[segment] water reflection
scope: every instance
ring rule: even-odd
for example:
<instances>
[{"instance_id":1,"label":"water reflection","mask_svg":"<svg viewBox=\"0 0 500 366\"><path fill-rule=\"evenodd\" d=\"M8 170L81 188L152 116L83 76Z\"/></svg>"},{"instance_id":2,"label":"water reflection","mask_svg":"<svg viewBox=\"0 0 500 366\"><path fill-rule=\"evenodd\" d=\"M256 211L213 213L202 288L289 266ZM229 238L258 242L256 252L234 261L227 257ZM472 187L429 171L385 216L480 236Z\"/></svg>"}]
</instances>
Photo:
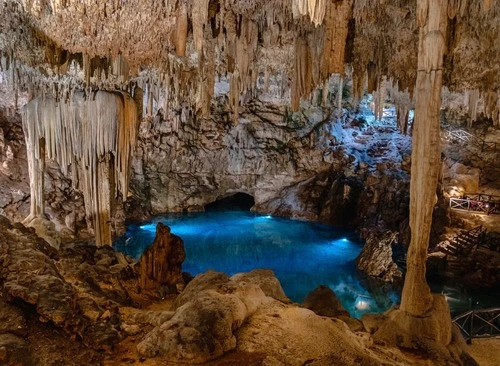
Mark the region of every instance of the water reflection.
<instances>
[{"instance_id":1,"label":"water reflection","mask_svg":"<svg viewBox=\"0 0 500 366\"><path fill-rule=\"evenodd\" d=\"M268 216L260 216L247 211L223 211L191 214L176 214L157 217L149 223L129 226L126 234L114 244L116 249L138 259L146 247L153 243L157 222L162 222L171 227L171 231L185 241L186 259L183 265L183 270L195 275L211 269L231 274L249 271L256 268L268 268L273 269L289 298L300 303L310 291L322 284L331 288L352 316L358 317L367 312L382 312L399 302L399 292L395 292L359 276L354 261L363 246L352 233L339 231L324 225ZM433 287L434 292L446 292L451 307L459 308L468 307L471 303L451 288Z\"/></svg>"}]
</instances>

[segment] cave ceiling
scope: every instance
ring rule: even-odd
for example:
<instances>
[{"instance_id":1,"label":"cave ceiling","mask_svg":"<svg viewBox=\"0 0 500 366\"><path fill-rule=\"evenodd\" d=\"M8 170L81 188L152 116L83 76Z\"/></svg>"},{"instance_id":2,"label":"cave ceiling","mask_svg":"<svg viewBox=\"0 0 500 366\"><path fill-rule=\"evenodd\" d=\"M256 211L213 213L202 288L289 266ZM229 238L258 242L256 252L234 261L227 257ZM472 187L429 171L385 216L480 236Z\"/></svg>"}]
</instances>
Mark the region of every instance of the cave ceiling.
<instances>
[{"instance_id":1,"label":"cave ceiling","mask_svg":"<svg viewBox=\"0 0 500 366\"><path fill-rule=\"evenodd\" d=\"M106 0L0 0L0 66L3 77L15 90L26 92L31 96L53 94L57 98L66 98L75 91L117 90L132 91L137 87L152 93L163 93L166 106L174 107L187 103L203 114L208 114L216 78L227 78L230 88L229 104L236 110L241 94L253 91L259 77L266 79L278 74L283 81L282 87L291 89L291 105L297 108L298 102L324 83L331 75L349 73L353 80L354 95L360 95L368 79L368 90L375 90L383 75L401 90L412 92L416 78L418 39L418 20L427 9L417 9L416 0L166 0ZM493 0L442 0L448 2L448 32L446 36L447 46L444 63L445 71L444 84L452 91L462 92L471 90L498 95L500 75L500 2Z\"/></svg>"}]
</instances>

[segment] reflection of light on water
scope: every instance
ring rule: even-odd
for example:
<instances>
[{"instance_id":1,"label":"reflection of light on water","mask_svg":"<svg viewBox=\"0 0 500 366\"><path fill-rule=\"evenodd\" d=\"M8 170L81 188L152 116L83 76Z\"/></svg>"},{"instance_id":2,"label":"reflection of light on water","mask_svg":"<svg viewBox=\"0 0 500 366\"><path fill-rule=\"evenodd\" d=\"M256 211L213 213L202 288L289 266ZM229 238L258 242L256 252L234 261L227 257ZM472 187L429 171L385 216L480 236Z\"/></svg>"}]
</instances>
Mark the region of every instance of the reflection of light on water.
<instances>
[{"instance_id":1,"label":"reflection of light on water","mask_svg":"<svg viewBox=\"0 0 500 366\"><path fill-rule=\"evenodd\" d=\"M342 238L341 240L342 242L346 242L349 240L345 238Z\"/></svg>"},{"instance_id":2,"label":"reflection of light on water","mask_svg":"<svg viewBox=\"0 0 500 366\"><path fill-rule=\"evenodd\" d=\"M156 224L147 224L145 225L141 225L140 228L141 230L150 231L156 231Z\"/></svg>"},{"instance_id":3,"label":"reflection of light on water","mask_svg":"<svg viewBox=\"0 0 500 366\"><path fill-rule=\"evenodd\" d=\"M355 308L359 311L364 311L369 310L371 306L371 302L369 297L367 296L362 295L358 295L357 299L356 297Z\"/></svg>"}]
</instances>

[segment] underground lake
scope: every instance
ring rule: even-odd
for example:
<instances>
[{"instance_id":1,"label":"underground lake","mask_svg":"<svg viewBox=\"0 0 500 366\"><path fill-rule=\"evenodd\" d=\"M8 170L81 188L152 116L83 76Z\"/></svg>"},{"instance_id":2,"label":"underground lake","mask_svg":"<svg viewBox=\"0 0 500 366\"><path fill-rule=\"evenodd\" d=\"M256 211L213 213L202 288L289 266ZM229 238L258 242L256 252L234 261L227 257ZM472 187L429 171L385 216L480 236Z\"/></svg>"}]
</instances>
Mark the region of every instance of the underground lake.
<instances>
[{"instance_id":1,"label":"underground lake","mask_svg":"<svg viewBox=\"0 0 500 366\"><path fill-rule=\"evenodd\" d=\"M157 223L161 222L170 227L172 233L183 238L186 254L186 259L183 264L183 271L195 276L208 270L224 272L230 275L241 272L247 272L257 268L268 268L274 271L288 297L295 302L301 303L308 293L320 285L326 285L332 289L352 316L359 317L365 313L381 313L400 301L400 290L383 288L362 276L356 268L355 260L362 248L362 242L354 232L337 229L317 223L256 214L248 211L214 211L201 213L170 214L155 217L150 222L128 225L126 233L114 243L114 248L138 260L143 252L154 241ZM464 290L439 283L430 283L433 291L445 294L453 314L457 314L472 308L478 308L496 305L495 295L469 293Z\"/></svg>"}]
</instances>

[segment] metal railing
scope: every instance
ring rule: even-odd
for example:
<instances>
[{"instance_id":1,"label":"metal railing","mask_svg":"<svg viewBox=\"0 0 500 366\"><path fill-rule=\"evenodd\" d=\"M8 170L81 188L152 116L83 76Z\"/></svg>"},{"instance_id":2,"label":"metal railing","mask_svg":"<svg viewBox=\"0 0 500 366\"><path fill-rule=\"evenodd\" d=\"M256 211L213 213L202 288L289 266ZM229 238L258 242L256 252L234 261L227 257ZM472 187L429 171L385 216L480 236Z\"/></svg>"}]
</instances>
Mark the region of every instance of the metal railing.
<instances>
[{"instance_id":1,"label":"metal railing","mask_svg":"<svg viewBox=\"0 0 500 366\"><path fill-rule=\"evenodd\" d=\"M457 325L468 344L470 344L473 338L489 338L500 337L500 307L495 308L483 309L477 309L471 310L452 319L452 322Z\"/></svg>"}]
</instances>

